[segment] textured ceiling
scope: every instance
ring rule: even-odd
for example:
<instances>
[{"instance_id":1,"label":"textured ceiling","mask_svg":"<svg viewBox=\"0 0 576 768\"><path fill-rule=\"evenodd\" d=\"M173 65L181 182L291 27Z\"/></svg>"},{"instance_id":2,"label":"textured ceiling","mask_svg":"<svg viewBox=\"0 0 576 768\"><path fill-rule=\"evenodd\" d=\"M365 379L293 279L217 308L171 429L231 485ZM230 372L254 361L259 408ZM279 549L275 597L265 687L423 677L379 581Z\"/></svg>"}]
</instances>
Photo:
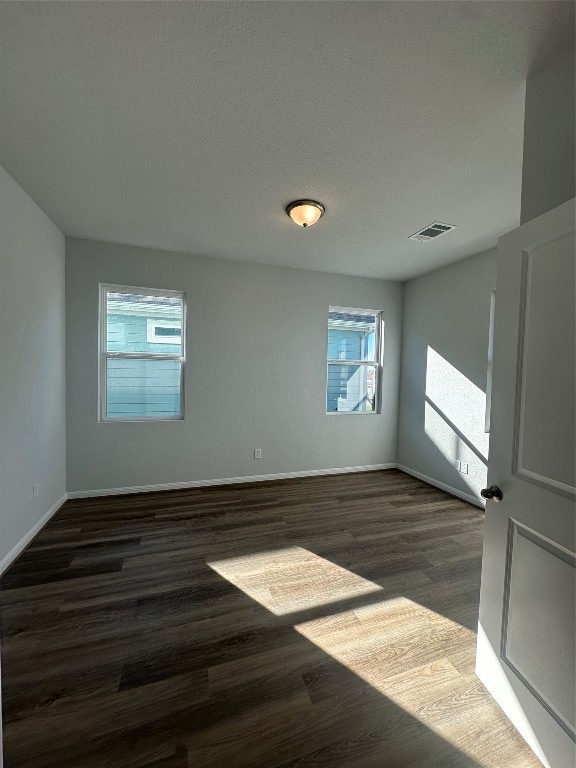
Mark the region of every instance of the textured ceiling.
<instances>
[{"instance_id":1,"label":"textured ceiling","mask_svg":"<svg viewBox=\"0 0 576 768\"><path fill-rule=\"evenodd\" d=\"M519 224L524 86L529 67L560 44L571 29L574 5L570 2L43 2L0 2L0 162L67 235L325 271L404 280L495 245L498 236ZM313 197L325 203L327 214L312 230L297 229L283 212L287 203L298 197ZM408 236L436 219L459 227L430 245L409 241Z\"/></svg>"}]
</instances>

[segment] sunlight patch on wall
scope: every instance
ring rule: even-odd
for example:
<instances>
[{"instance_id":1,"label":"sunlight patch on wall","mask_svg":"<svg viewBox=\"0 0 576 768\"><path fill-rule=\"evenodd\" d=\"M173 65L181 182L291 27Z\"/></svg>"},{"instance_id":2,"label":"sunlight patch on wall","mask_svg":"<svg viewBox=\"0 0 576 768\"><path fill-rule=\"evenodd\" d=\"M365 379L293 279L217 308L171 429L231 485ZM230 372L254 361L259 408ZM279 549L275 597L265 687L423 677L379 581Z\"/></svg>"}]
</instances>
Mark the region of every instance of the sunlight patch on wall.
<instances>
[{"instance_id":1,"label":"sunlight patch on wall","mask_svg":"<svg viewBox=\"0 0 576 768\"><path fill-rule=\"evenodd\" d=\"M462 474L462 478L470 488L477 492L485 483L489 441L489 435L485 432L486 394L432 348L428 346L427 361L425 411L425 433L457 472L457 461L468 463L468 473Z\"/></svg>"},{"instance_id":2,"label":"sunlight patch on wall","mask_svg":"<svg viewBox=\"0 0 576 768\"><path fill-rule=\"evenodd\" d=\"M426 395L433 405L443 413L446 418L453 426L453 434L458 436L458 431L462 435L460 442L469 441L486 460L488 449L488 437L484 430L486 401L485 393L433 349L428 346L427 359Z\"/></svg>"},{"instance_id":3,"label":"sunlight patch on wall","mask_svg":"<svg viewBox=\"0 0 576 768\"><path fill-rule=\"evenodd\" d=\"M451 461L458 459L464 460L463 453L461 447L462 443L457 434L450 426L447 422L434 408L430 403L425 402L425 432L439 449L444 456Z\"/></svg>"},{"instance_id":4,"label":"sunlight patch on wall","mask_svg":"<svg viewBox=\"0 0 576 768\"><path fill-rule=\"evenodd\" d=\"M295 546L282 549L239 556L207 563L211 568L275 615L283 615L382 591L381 587L303 548Z\"/></svg>"}]
</instances>

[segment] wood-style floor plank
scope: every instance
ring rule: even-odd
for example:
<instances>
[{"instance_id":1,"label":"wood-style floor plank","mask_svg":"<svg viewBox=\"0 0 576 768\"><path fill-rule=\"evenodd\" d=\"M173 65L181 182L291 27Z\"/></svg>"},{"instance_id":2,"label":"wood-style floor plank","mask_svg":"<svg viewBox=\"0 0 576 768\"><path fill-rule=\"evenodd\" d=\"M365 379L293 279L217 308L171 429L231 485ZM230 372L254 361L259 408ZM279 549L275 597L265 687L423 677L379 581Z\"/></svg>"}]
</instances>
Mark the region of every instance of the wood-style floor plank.
<instances>
[{"instance_id":1,"label":"wood-style floor plank","mask_svg":"<svg viewBox=\"0 0 576 768\"><path fill-rule=\"evenodd\" d=\"M2 578L0 593L5 768L481 768L535 768L540 765L475 677L474 664L483 523L483 512L397 470L69 501Z\"/></svg>"}]
</instances>

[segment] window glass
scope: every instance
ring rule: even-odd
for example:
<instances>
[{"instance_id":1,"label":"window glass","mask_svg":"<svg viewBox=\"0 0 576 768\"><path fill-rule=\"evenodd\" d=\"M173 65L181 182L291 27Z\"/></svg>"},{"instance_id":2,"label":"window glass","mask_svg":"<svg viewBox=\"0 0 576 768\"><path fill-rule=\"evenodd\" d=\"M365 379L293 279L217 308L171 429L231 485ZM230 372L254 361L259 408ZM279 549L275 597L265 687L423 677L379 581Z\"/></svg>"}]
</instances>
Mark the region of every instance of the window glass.
<instances>
[{"instance_id":1,"label":"window glass","mask_svg":"<svg viewBox=\"0 0 576 768\"><path fill-rule=\"evenodd\" d=\"M144 352L172 354L181 354L182 346L181 333L183 309L183 298L179 296L152 296L130 293L108 292L106 304L106 326L107 352Z\"/></svg>"},{"instance_id":2,"label":"window glass","mask_svg":"<svg viewBox=\"0 0 576 768\"><path fill-rule=\"evenodd\" d=\"M367 310L330 307L328 317L326 409L328 413L377 413L380 361L380 339L381 317L380 313Z\"/></svg>"},{"instance_id":3,"label":"window glass","mask_svg":"<svg viewBox=\"0 0 576 768\"><path fill-rule=\"evenodd\" d=\"M332 412L375 412L375 401L377 370L375 365L340 365L328 364L327 411Z\"/></svg>"},{"instance_id":4,"label":"window glass","mask_svg":"<svg viewBox=\"0 0 576 768\"><path fill-rule=\"evenodd\" d=\"M151 291L113 286L102 286L100 307L102 330L100 393L100 416L103 421L183 419L184 323L185 302L184 294L171 291Z\"/></svg>"},{"instance_id":5,"label":"window glass","mask_svg":"<svg viewBox=\"0 0 576 768\"><path fill-rule=\"evenodd\" d=\"M173 418L180 416L180 386L181 364L178 360L125 358L110 358L106 364L106 413L108 418L129 418L134 417Z\"/></svg>"}]
</instances>

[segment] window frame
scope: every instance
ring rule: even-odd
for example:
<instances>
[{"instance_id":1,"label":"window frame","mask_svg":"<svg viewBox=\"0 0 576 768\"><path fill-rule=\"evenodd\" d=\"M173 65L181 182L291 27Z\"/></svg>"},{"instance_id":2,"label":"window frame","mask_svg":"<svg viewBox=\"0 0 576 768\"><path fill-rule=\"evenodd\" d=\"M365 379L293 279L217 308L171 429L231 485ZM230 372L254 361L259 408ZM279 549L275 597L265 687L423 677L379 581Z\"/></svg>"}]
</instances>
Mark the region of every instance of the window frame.
<instances>
[{"instance_id":1,"label":"window frame","mask_svg":"<svg viewBox=\"0 0 576 768\"><path fill-rule=\"evenodd\" d=\"M184 389L186 360L186 323L187 311L186 292L164 289L154 289L124 285L101 283L99 287L98 360L99 369L98 374L99 387L98 406L98 420L102 423L166 422L183 421L185 417L185 393ZM143 352L111 352L107 350L107 293L122 293L146 296L179 297L182 301L181 355L174 354ZM107 390L107 361L110 359L174 360L180 361L180 414L176 416L145 416L130 418L117 418L109 417L106 412Z\"/></svg>"},{"instance_id":2,"label":"window frame","mask_svg":"<svg viewBox=\"0 0 576 768\"><path fill-rule=\"evenodd\" d=\"M362 315L374 315L375 319L375 331L374 360L348 360L327 358L326 365L325 412L327 416L342 416L346 415L361 416L372 416L381 414L381 388L383 361L384 322L383 317L383 311L364 308L329 305L328 312L328 324L330 319L330 312L338 312ZM355 365L367 367L375 367L376 371L374 391L374 411L328 411L328 378L331 365Z\"/></svg>"}]
</instances>

